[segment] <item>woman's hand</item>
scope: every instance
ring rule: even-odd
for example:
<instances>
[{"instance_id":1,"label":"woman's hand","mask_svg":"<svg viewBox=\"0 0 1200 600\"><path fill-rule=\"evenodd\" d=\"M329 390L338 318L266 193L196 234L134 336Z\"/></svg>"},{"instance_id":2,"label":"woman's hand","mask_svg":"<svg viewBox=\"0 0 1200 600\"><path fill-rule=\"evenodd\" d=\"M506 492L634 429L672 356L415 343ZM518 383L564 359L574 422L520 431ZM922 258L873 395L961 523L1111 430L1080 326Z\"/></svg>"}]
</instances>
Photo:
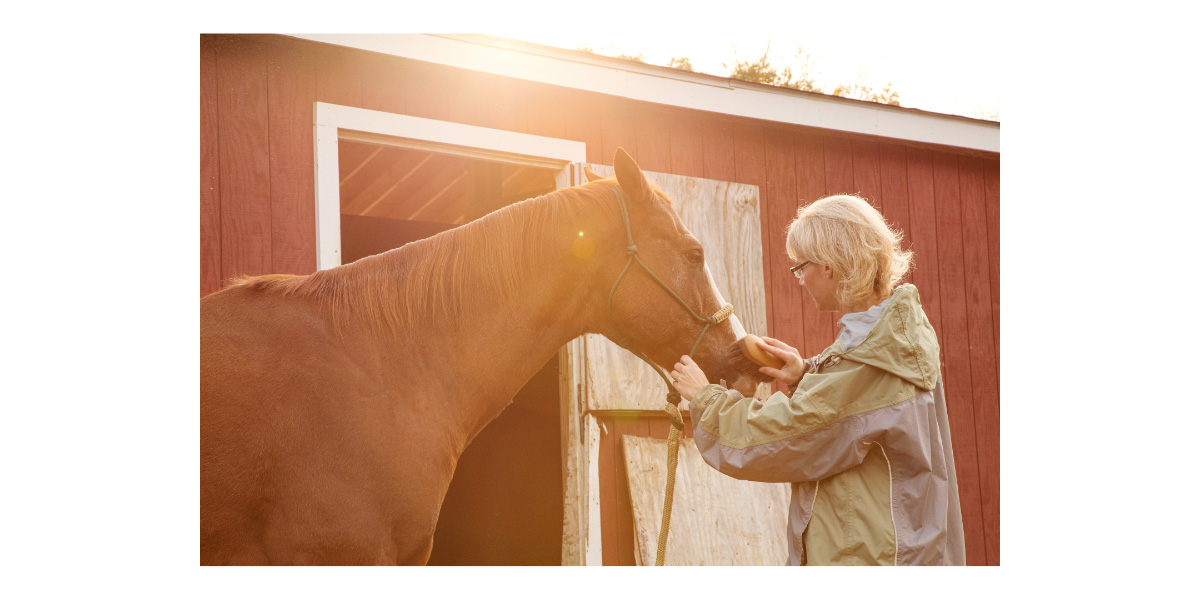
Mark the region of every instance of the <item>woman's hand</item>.
<instances>
[{"instance_id":1,"label":"woman's hand","mask_svg":"<svg viewBox=\"0 0 1200 600\"><path fill-rule=\"evenodd\" d=\"M801 358L799 351L779 340L764 336L763 335L757 346L763 351L786 362L781 369L776 369L769 367L760 367L760 372L781 382L790 390L794 388L807 371L809 367L806 361Z\"/></svg>"},{"instance_id":2,"label":"woman's hand","mask_svg":"<svg viewBox=\"0 0 1200 600\"><path fill-rule=\"evenodd\" d=\"M675 364L674 369L670 374L681 397L690 401L700 389L709 384L705 374L690 356L685 355Z\"/></svg>"}]
</instances>

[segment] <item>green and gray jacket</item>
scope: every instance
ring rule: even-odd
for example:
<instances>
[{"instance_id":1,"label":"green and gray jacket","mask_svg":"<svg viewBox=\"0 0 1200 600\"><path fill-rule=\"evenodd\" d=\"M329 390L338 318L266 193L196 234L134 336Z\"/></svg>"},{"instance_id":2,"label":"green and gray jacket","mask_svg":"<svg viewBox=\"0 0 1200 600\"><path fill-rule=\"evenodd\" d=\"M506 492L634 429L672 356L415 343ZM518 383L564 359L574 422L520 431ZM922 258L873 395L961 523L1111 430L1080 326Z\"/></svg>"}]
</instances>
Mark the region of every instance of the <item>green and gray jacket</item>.
<instances>
[{"instance_id":1,"label":"green and gray jacket","mask_svg":"<svg viewBox=\"0 0 1200 600\"><path fill-rule=\"evenodd\" d=\"M789 518L789 564L830 565L869 564L929 565L965 564L964 540L951 440L939 364L939 347L935 333L922 309L915 285L901 285L880 309L845 316L841 337L811 361L816 367L802 378L791 397L777 392L762 402L718 385L704 386L690 404L695 440L706 463L737 479L768 482L791 482L792 496Z\"/></svg>"}]
</instances>

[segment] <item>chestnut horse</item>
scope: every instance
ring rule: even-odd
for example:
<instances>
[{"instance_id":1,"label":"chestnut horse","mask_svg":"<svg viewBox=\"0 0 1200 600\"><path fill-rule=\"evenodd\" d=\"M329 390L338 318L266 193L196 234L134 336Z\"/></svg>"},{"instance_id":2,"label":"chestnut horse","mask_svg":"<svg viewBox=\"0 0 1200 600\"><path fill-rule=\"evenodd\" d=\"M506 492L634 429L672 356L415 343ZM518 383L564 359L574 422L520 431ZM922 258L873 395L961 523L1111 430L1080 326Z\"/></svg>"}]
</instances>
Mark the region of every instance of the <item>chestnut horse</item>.
<instances>
[{"instance_id":1,"label":"chestnut horse","mask_svg":"<svg viewBox=\"0 0 1200 600\"><path fill-rule=\"evenodd\" d=\"M305 276L273 275L244 278L201 300L201 564L424 564L429 558L439 512L460 455L476 434L505 408L526 382L566 343L584 333L601 333L667 367L689 352L704 326L640 268L629 268L610 299L610 290L629 261L626 228L617 196L622 194L640 259L696 312L707 318L723 305L705 266L701 244L687 231L664 194L651 185L632 158L619 149L614 160L616 176L525 200L451 231L346 265ZM735 323L728 319L709 328L692 356L712 379L723 378L748 396L762 377L747 363L735 360Z\"/></svg>"}]
</instances>

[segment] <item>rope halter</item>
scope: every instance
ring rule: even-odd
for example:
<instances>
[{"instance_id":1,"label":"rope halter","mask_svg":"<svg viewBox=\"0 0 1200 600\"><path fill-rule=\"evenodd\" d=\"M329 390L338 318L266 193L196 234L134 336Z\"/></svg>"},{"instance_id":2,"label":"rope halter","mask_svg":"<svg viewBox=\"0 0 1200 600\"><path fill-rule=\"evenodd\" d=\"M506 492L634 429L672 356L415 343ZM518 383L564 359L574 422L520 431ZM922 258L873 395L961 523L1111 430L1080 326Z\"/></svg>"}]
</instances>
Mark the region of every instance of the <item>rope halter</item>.
<instances>
[{"instance_id":1,"label":"rope halter","mask_svg":"<svg viewBox=\"0 0 1200 600\"><path fill-rule=\"evenodd\" d=\"M731 304L726 304L710 316L706 318L699 315L646 265L640 258L637 247L634 243L629 219L621 188L615 188L627 236L627 262L614 282L608 300L608 313L609 319L617 333L619 339L617 343L651 366L655 373L661 377L668 388L667 401L676 408L681 400L681 396L665 372L644 354L634 349L627 343L628 339L617 325L612 313L613 299L618 286L634 261L660 286L668 292L678 303L684 307L695 320L705 324L688 354L689 357L693 355L709 328L724 321L735 310ZM673 411L667 410L673 425L682 430L683 424L678 410Z\"/></svg>"}]
</instances>

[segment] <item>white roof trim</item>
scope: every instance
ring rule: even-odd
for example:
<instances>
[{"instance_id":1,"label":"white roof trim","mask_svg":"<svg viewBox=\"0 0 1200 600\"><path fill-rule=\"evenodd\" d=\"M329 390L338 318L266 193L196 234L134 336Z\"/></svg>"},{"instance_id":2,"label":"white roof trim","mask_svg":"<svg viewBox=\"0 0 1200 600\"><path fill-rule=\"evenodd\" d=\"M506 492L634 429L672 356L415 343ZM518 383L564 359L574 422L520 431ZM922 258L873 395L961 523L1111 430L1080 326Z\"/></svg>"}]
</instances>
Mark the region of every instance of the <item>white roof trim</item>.
<instances>
[{"instance_id":1,"label":"white roof trim","mask_svg":"<svg viewBox=\"0 0 1200 600\"><path fill-rule=\"evenodd\" d=\"M1000 126L996 123L796 92L784 89L774 90L733 80L647 66L622 64L626 62L531 44L513 42L489 36L434 34L307 34L294 37L525 80L656 103L730 115L891 138L1000 153Z\"/></svg>"}]
</instances>

